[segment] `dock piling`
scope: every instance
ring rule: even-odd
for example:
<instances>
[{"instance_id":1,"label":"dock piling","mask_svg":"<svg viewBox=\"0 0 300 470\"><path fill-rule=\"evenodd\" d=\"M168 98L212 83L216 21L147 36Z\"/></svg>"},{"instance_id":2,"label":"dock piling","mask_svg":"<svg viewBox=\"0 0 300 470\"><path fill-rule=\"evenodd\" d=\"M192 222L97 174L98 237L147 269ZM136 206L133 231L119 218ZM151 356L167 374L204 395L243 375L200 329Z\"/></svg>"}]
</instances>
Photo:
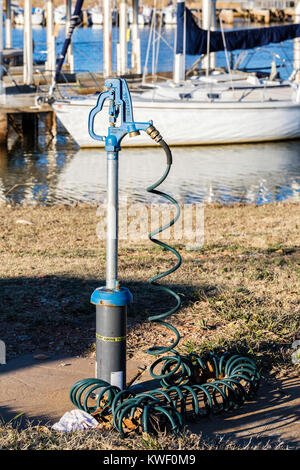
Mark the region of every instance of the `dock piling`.
<instances>
[{"instance_id":1,"label":"dock piling","mask_svg":"<svg viewBox=\"0 0 300 470\"><path fill-rule=\"evenodd\" d=\"M5 47L8 49L12 47L12 17L11 0L6 0L5 5L6 12L5 27Z\"/></svg>"},{"instance_id":2,"label":"dock piling","mask_svg":"<svg viewBox=\"0 0 300 470\"><path fill-rule=\"evenodd\" d=\"M32 30L32 0L25 0L24 3L24 44L23 49L24 47L23 56L23 80L25 85L31 85L33 82L33 53Z\"/></svg>"},{"instance_id":3,"label":"dock piling","mask_svg":"<svg viewBox=\"0 0 300 470\"><path fill-rule=\"evenodd\" d=\"M47 51L46 70L51 71L52 77L55 73L56 59L56 49L54 29L54 9L53 0L47 0L47 29Z\"/></svg>"},{"instance_id":4,"label":"dock piling","mask_svg":"<svg viewBox=\"0 0 300 470\"><path fill-rule=\"evenodd\" d=\"M4 113L0 113L0 145L5 145L7 141L7 130L8 126L7 121L7 115Z\"/></svg>"}]
</instances>

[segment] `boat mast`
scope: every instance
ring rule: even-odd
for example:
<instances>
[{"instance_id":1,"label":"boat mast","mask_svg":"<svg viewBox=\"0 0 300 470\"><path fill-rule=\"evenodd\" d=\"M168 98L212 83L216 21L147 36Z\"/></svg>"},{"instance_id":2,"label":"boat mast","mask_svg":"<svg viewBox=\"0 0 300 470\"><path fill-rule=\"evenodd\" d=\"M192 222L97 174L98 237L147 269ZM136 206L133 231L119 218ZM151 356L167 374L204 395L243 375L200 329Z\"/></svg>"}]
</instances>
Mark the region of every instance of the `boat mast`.
<instances>
[{"instance_id":1,"label":"boat mast","mask_svg":"<svg viewBox=\"0 0 300 470\"><path fill-rule=\"evenodd\" d=\"M216 53L209 53L209 44L210 32L216 30L216 0L202 0L202 29L207 30L208 32L208 48L207 55L203 59L202 63L204 68L208 74L211 69L215 69L216 65Z\"/></svg>"},{"instance_id":2,"label":"boat mast","mask_svg":"<svg viewBox=\"0 0 300 470\"><path fill-rule=\"evenodd\" d=\"M62 68L69 46L71 42L73 32L76 26L78 25L82 8L83 2L85 0L77 0L75 6L74 11L71 17L69 28L67 32L65 40L63 44L62 51L58 58L58 60L53 81L49 91L49 96L52 97L54 91L57 83L58 78ZM28 1L32 0L25 0Z\"/></svg>"},{"instance_id":3,"label":"boat mast","mask_svg":"<svg viewBox=\"0 0 300 470\"><path fill-rule=\"evenodd\" d=\"M176 53L174 59L173 79L175 84L178 84L185 79L185 47L183 47L183 53ZM176 40L176 44L181 44L185 45L185 13L184 14L184 28L178 28L179 12L183 10L185 12L185 0L177 0L177 19Z\"/></svg>"},{"instance_id":4,"label":"boat mast","mask_svg":"<svg viewBox=\"0 0 300 470\"><path fill-rule=\"evenodd\" d=\"M295 40L294 38L294 61L295 81L300 84L300 39L296 38ZM294 22L296 23L300 23L300 1L297 2L295 9L295 18Z\"/></svg>"}]
</instances>

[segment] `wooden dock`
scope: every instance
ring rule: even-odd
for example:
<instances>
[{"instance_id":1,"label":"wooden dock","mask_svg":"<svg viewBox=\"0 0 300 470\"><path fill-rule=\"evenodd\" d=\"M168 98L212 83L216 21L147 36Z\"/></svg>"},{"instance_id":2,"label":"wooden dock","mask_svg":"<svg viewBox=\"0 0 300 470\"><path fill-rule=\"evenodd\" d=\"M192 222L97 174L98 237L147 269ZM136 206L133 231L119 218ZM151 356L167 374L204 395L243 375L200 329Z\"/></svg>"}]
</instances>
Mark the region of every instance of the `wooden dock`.
<instances>
[{"instance_id":1,"label":"wooden dock","mask_svg":"<svg viewBox=\"0 0 300 470\"><path fill-rule=\"evenodd\" d=\"M44 69L40 67L34 68L33 73L33 86L23 85L22 67L13 67L9 76L4 76L4 82L6 91L5 102L0 104L0 144L6 144L9 127L13 128L19 135L25 138L34 138L38 136L37 131L39 119L43 121L48 131L52 133L52 128L55 123L55 115L52 107L48 104L38 105L36 101L37 96L47 96L51 79L51 75ZM71 73L65 70L59 78L55 93L56 97L73 96L91 94L103 91L105 78L102 73ZM138 90L143 76L135 74L121 76L126 79L130 89ZM165 72L157 75L158 78L166 79L172 77L172 72ZM145 81L151 81L152 76L148 75Z\"/></svg>"},{"instance_id":2,"label":"wooden dock","mask_svg":"<svg viewBox=\"0 0 300 470\"><path fill-rule=\"evenodd\" d=\"M38 121L42 118L50 130L53 123L53 110L50 105L37 106L35 102L36 97L36 93L28 92L25 93L19 92L6 95L6 99L5 102L1 104L0 113L0 144L5 145L7 141L9 127L13 128L16 133L21 136L26 138L30 137L35 138L37 135Z\"/></svg>"}]
</instances>

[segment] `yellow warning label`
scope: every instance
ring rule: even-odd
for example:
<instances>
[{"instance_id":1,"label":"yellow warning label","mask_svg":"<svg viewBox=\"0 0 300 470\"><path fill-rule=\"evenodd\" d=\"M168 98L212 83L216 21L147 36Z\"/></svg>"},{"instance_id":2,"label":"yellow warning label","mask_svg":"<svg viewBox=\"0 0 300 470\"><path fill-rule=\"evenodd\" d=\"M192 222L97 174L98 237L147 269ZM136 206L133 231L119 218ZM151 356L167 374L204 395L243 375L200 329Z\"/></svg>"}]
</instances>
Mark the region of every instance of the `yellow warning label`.
<instances>
[{"instance_id":1,"label":"yellow warning label","mask_svg":"<svg viewBox=\"0 0 300 470\"><path fill-rule=\"evenodd\" d=\"M118 337L109 337L101 336L100 334L96 333L96 338L97 338L103 341L110 342L118 342L126 340L126 336Z\"/></svg>"}]
</instances>

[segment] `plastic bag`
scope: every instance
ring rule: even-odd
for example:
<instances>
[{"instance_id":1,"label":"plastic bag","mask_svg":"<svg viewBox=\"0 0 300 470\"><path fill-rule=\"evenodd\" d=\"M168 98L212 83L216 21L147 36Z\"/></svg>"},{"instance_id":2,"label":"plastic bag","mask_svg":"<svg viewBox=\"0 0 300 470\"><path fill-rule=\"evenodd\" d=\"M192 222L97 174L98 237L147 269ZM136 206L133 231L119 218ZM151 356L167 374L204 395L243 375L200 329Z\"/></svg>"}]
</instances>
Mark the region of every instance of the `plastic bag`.
<instances>
[{"instance_id":1,"label":"plastic bag","mask_svg":"<svg viewBox=\"0 0 300 470\"><path fill-rule=\"evenodd\" d=\"M79 430L84 430L88 429L93 428L99 425L98 421L92 416L86 412L78 409L74 409L69 412L67 412L63 415L59 421L52 426L52 430L53 429L59 432L69 432Z\"/></svg>"}]
</instances>

